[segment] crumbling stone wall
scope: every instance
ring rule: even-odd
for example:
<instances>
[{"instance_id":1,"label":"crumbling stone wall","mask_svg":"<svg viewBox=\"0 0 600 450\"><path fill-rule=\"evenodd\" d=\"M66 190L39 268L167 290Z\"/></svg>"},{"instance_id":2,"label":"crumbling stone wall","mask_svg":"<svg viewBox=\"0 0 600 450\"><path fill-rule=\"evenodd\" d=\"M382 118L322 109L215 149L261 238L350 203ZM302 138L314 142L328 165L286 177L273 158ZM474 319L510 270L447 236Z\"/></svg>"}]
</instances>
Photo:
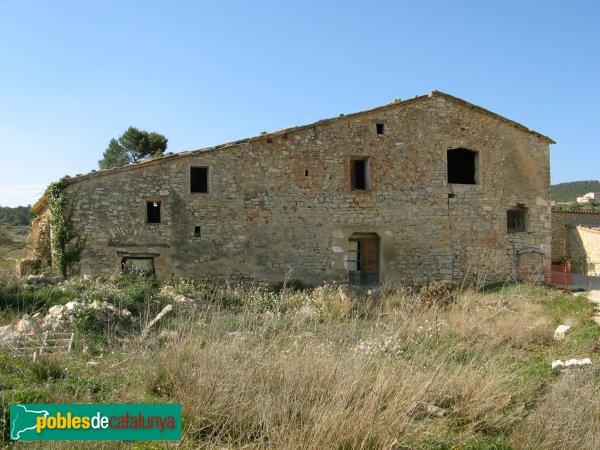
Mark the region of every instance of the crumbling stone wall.
<instances>
[{"instance_id":1,"label":"crumbling stone wall","mask_svg":"<svg viewBox=\"0 0 600 450\"><path fill-rule=\"evenodd\" d=\"M558 262L569 261L572 265L573 272L585 274L591 271L595 271L594 267L589 267L591 255L594 252L592 244L595 238L591 237L588 242L584 237L586 227L580 227L581 225L596 226L600 226L600 212L594 211L584 211L552 210L552 262Z\"/></svg>"},{"instance_id":2,"label":"crumbling stone wall","mask_svg":"<svg viewBox=\"0 0 600 450\"><path fill-rule=\"evenodd\" d=\"M445 94L435 94L367 111L273 133L206 150L173 155L119 169L106 170L74 178L67 188L73 228L85 243L80 260L81 273L111 273L120 270L124 257L139 254L154 258L154 266L159 277L173 273L196 278L225 277L280 281L286 277L312 283L347 280L352 258L350 237L363 233L378 236L380 281L411 282L508 277L520 273L518 252L529 249L540 253L544 265L550 261L549 139L512 122ZM464 148L477 152L477 185L447 183L447 149ZM352 159L368 159L370 189L352 190ZM190 193L190 167L209 167L209 193ZM507 210L520 205L526 208L526 231L507 233ZM157 224L146 223L146 205L148 201L161 203L161 221ZM384 134L377 134L376 124L384 124Z\"/></svg>"},{"instance_id":3,"label":"crumbling stone wall","mask_svg":"<svg viewBox=\"0 0 600 450\"><path fill-rule=\"evenodd\" d=\"M47 208L43 207L35 211L35 216L32 221L32 229L27 241L26 250L26 258L17 262L16 271L19 276L22 276L39 273L45 270L50 270L52 265L50 234L50 213Z\"/></svg>"}]
</instances>

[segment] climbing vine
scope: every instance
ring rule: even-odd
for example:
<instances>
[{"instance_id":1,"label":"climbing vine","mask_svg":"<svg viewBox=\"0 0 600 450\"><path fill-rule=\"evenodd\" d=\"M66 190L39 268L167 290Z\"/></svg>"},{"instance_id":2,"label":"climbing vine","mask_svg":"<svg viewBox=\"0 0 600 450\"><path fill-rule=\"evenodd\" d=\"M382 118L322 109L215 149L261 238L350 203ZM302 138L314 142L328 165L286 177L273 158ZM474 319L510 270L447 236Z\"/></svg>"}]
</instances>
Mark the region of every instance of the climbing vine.
<instances>
[{"instance_id":1,"label":"climbing vine","mask_svg":"<svg viewBox=\"0 0 600 450\"><path fill-rule=\"evenodd\" d=\"M67 249L69 242L75 237L72 229L71 222L67 214L65 193L65 189L68 184L68 179L64 176L62 179L49 185L45 193L50 214L51 243L50 241L53 263L54 266L60 274L66 277L68 266L75 261L79 259L80 245L75 245L69 252Z\"/></svg>"}]
</instances>

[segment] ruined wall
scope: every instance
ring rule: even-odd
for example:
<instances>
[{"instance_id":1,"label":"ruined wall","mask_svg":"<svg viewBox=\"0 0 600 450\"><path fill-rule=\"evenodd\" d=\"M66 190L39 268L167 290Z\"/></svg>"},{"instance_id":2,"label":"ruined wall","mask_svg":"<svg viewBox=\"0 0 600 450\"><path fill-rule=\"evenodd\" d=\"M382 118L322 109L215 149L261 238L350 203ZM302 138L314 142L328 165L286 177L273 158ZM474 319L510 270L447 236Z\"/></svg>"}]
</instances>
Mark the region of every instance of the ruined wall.
<instances>
[{"instance_id":1,"label":"ruined wall","mask_svg":"<svg viewBox=\"0 0 600 450\"><path fill-rule=\"evenodd\" d=\"M596 269L587 267L592 259L590 254L594 252L592 243L595 238L591 237L588 244L584 243L583 235L586 229L578 226L583 225L591 225L600 226L600 212L594 211L568 211L552 210L552 262L570 261L572 265L572 269L574 273L587 273L591 270L593 271Z\"/></svg>"},{"instance_id":2,"label":"ruined wall","mask_svg":"<svg viewBox=\"0 0 600 450\"><path fill-rule=\"evenodd\" d=\"M173 272L188 277L238 277L277 281L287 277L313 283L325 280L347 280L350 258L350 237L356 233L376 233L379 237L381 281L422 282L435 279L456 280L464 276L503 277L519 272L519 250L535 251L546 265L550 258L549 142L504 121L442 97L432 96L308 126L265 135L220 148L143 163L135 167L105 171L76 178L67 189L74 228L84 243L80 266L83 273L110 273L120 270L123 254L153 255L157 274L164 277ZM447 184L446 150L460 147L478 151L477 185ZM369 158L371 188L364 191L351 190L351 159ZM527 231L507 234L507 210L521 204L527 208ZM190 193L190 166L209 167L209 193ZM161 224L146 224L146 201L161 202ZM385 124L385 134L376 134L376 123ZM193 235L198 225L202 235Z\"/></svg>"},{"instance_id":3,"label":"ruined wall","mask_svg":"<svg viewBox=\"0 0 600 450\"><path fill-rule=\"evenodd\" d=\"M27 241L26 250L26 258L16 262L16 268L17 275L22 276L48 271L51 269L52 264L50 236L50 212L46 207L35 211L35 216L32 221L32 229Z\"/></svg>"}]
</instances>

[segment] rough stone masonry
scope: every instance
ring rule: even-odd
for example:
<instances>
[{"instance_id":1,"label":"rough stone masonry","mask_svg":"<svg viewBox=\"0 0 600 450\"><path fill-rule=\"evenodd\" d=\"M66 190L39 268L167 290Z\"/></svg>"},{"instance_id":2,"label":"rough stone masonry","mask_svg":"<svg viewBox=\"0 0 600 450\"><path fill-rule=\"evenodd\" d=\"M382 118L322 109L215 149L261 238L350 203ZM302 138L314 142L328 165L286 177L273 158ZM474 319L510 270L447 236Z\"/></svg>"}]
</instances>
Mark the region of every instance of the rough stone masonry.
<instances>
[{"instance_id":1,"label":"rough stone masonry","mask_svg":"<svg viewBox=\"0 0 600 450\"><path fill-rule=\"evenodd\" d=\"M273 282L296 278L308 283L336 281L370 286L388 282L422 283L433 280L455 281L479 277L493 279L519 276L524 269L540 273L542 266L550 264L551 236L549 146L554 141L517 123L455 97L436 91L430 94L368 110L197 151L172 154L139 163L70 178L66 191L73 234L83 246L78 262L69 269L80 274L108 274L123 270L155 272L161 278L173 273L186 277L250 279ZM49 242L46 201L43 197L33 209L39 214L32 248L42 247L39 242Z\"/></svg>"}]
</instances>

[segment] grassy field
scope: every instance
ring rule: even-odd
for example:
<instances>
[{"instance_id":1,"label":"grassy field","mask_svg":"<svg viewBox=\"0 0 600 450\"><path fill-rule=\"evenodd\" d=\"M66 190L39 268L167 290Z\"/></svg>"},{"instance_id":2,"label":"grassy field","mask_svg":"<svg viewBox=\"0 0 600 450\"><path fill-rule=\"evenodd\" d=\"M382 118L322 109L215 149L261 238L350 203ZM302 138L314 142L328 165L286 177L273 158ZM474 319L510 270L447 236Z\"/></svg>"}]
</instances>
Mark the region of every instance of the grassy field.
<instances>
[{"instance_id":1,"label":"grassy field","mask_svg":"<svg viewBox=\"0 0 600 450\"><path fill-rule=\"evenodd\" d=\"M102 300L134 310L138 317L128 327L105 321L76 320L77 344L73 353L31 363L0 347L0 397L6 422L9 403L91 403L126 402L179 403L183 404L183 448L354 448L417 449L600 448L600 380L595 366L558 371L550 368L551 360L589 357L598 362L600 329L590 319L592 306L585 299L542 287L514 284L486 292L463 291L450 293L436 286L417 295L410 288L387 288L342 300L335 285L305 291L259 287L243 288L232 284L210 285L173 278L170 290L196 300L194 306L176 306L176 315L162 322L157 332L143 342L136 338L141 328L170 300L158 282L149 279L121 278L90 283L76 283L26 292L13 280L5 280L0 291L1 320L11 321L25 312L45 311L49 305L64 303L74 298L85 301ZM574 327L563 341L553 340L554 328L564 322ZM167 443L102 444L110 447L161 448ZM72 448L68 443L45 443L43 448ZM7 444L8 426L0 417L0 431Z\"/></svg>"}]
</instances>

